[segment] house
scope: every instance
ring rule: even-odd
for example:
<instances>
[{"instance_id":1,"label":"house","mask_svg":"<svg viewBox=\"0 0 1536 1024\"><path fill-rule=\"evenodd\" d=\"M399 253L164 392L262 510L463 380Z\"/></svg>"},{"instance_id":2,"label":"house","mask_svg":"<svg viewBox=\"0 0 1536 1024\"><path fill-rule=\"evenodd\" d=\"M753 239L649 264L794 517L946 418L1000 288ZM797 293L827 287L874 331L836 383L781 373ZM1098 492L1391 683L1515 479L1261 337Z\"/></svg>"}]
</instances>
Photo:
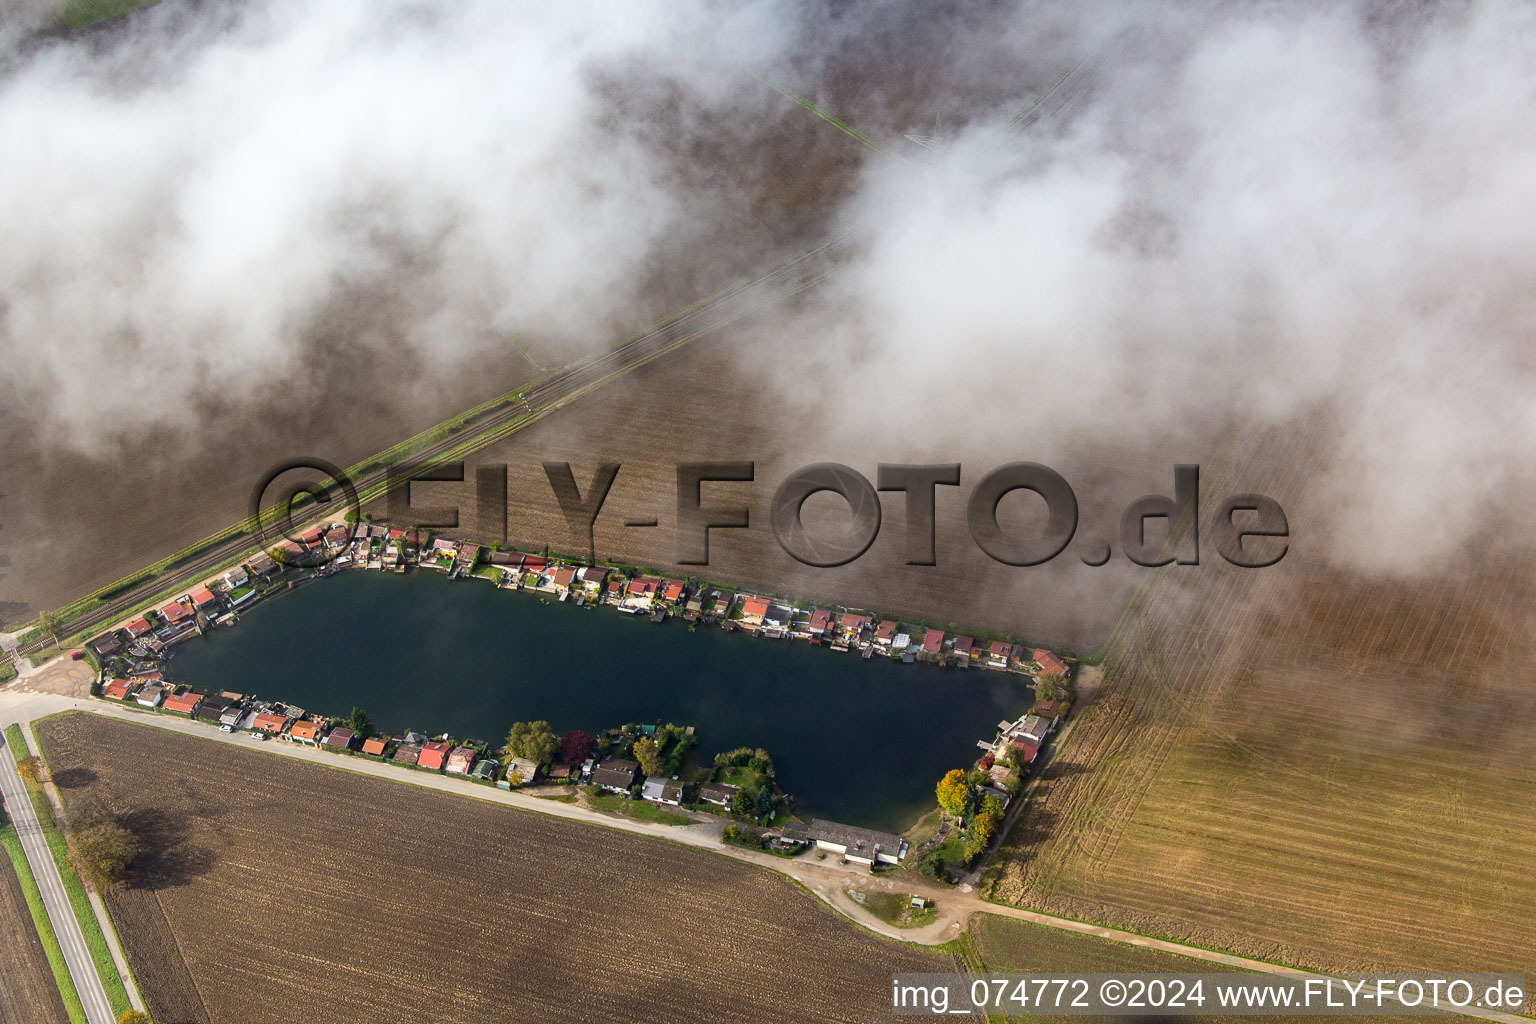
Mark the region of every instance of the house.
<instances>
[{"instance_id":1,"label":"house","mask_svg":"<svg viewBox=\"0 0 1536 1024\"><path fill-rule=\"evenodd\" d=\"M720 783L709 782L699 786L698 798L702 801L720 806L729 806L739 790L736 786Z\"/></svg>"},{"instance_id":2,"label":"house","mask_svg":"<svg viewBox=\"0 0 1536 1024\"><path fill-rule=\"evenodd\" d=\"M890 645L899 630L896 622L889 620L882 620L875 629L874 640L876 644L883 646Z\"/></svg>"},{"instance_id":3,"label":"house","mask_svg":"<svg viewBox=\"0 0 1536 1024\"><path fill-rule=\"evenodd\" d=\"M221 726L227 725L233 728L237 726L246 713L243 703L233 702L220 713L218 721Z\"/></svg>"},{"instance_id":4,"label":"house","mask_svg":"<svg viewBox=\"0 0 1536 1024\"><path fill-rule=\"evenodd\" d=\"M675 806L688 802L693 786L689 783L674 779L666 781L663 786L659 802Z\"/></svg>"},{"instance_id":5,"label":"house","mask_svg":"<svg viewBox=\"0 0 1536 1024\"><path fill-rule=\"evenodd\" d=\"M593 596L600 595L608 571L604 568L592 566L581 569L577 575L583 589Z\"/></svg>"},{"instance_id":6,"label":"house","mask_svg":"<svg viewBox=\"0 0 1536 1024\"><path fill-rule=\"evenodd\" d=\"M179 600L168 603L160 607L157 611L166 624L172 624L191 615L190 609Z\"/></svg>"},{"instance_id":7,"label":"house","mask_svg":"<svg viewBox=\"0 0 1536 1024\"><path fill-rule=\"evenodd\" d=\"M988 648L987 668L1006 669L1009 665L1013 652L1013 646L1003 641L993 641Z\"/></svg>"},{"instance_id":8,"label":"house","mask_svg":"<svg viewBox=\"0 0 1536 1024\"><path fill-rule=\"evenodd\" d=\"M123 627L124 631L128 633L129 637L135 639L150 632L152 628L145 617L140 616L128 622Z\"/></svg>"},{"instance_id":9,"label":"house","mask_svg":"<svg viewBox=\"0 0 1536 1024\"><path fill-rule=\"evenodd\" d=\"M909 633L902 632L898 632L893 639L891 643L891 647L892 651L904 651L911 646L912 639ZM913 656L908 656L907 660L911 660Z\"/></svg>"},{"instance_id":10,"label":"house","mask_svg":"<svg viewBox=\"0 0 1536 1024\"><path fill-rule=\"evenodd\" d=\"M309 719L302 719L294 722L288 734L288 740L314 746L318 746L324 723Z\"/></svg>"},{"instance_id":11,"label":"house","mask_svg":"<svg viewBox=\"0 0 1536 1024\"><path fill-rule=\"evenodd\" d=\"M580 773L577 765L564 763L556 763L549 766L546 775L550 781L570 780Z\"/></svg>"},{"instance_id":12,"label":"house","mask_svg":"<svg viewBox=\"0 0 1536 1024\"><path fill-rule=\"evenodd\" d=\"M109 658L122 650L122 644L120 638L114 633L109 632L98 637L89 642L89 646L102 658Z\"/></svg>"},{"instance_id":13,"label":"house","mask_svg":"<svg viewBox=\"0 0 1536 1024\"><path fill-rule=\"evenodd\" d=\"M1023 740L1037 747L1042 746L1045 740L1055 728L1056 724L1055 720L1049 719L1030 713L1019 721L1010 732L1010 738Z\"/></svg>"},{"instance_id":14,"label":"house","mask_svg":"<svg viewBox=\"0 0 1536 1024\"><path fill-rule=\"evenodd\" d=\"M471 777L490 782L494 777L499 766L499 762L494 759L482 758L475 762L470 772Z\"/></svg>"},{"instance_id":15,"label":"house","mask_svg":"<svg viewBox=\"0 0 1536 1024\"><path fill-rule=\"evenodd\" d=\"M636 577L628 582L624 590L623 607L631 610L642 611L649 610L658 591L658 580L642 577Z\"/></svg>"},{"instance_id":16,"label":"house","mask_svg":"<svg viewBox=\"0 0 1536 1024\"><path fill-rule=\"evenodd\" d=\"M452 748L447 742L439 741L434 741L423 744L416 765L432 770L443 770Z\"/></svg>"},{"instance_id":17,"label":"house","mask_svg":"<svg viewBox=\"0 0 1536 1024\"><path fill-rule=\"evenodd\" d=\"M173 694L165 699L163 706L165 710L192 716L195 712L202 700L202 695L191 691L177 695Z\"/></svg>"},{"instance_id":18,"label":"house","mask_svg":"<svg viewBox=\"0 0 1536 1024\"><path fill-rule=\"evenodd\" d=\"M791 609L786 605L770 602L762 617L762 624L765 629L783 630L789 624L791 616Z\"/></svg>"},{"instance_id":19,"label":"house","mask_svg":"<svg viewBox=\"0 0 1536 1024\"><path fill-rule=\"evenodd\" d=\"M605 791L620 793L625 793L632 789L639 775L637 762L623 759L609 759L602 762L593 769L591 780L592 784Z\"/></svg>"},{"instance_id":20,"label":"house","mask_svg":"<svg viewBox=\"0 0 1536 1024\"><path fill-rule=\"evenodd\" d=\"M318 544L324 536L325 528L317 525L304 532L300 535L300 539L306 547L312 547Z\"/></svg>"},{"instance_id":21,"label":"house","mask_svg":"<svg viewBox=\"0 0 1536 1024\"><path fill-rule=\"evenodd\" d=\"M559 593L568 593L575 579L577 570L570 566L560 566L551 574L550 583L554 590Z\"/></svg>"},{"instance_id":22,"label":"house","mask_svg":"<svg viewBox=\"0 0 1536 1024\"><path fill-rule=\"evenodd\" d=\"M1037 703L1031 710L1031 714L1052 720L1059 720L1065 716L1070 706L1066 701L1052 700L1044 700Z\"/></svg>"},{"instance_id":23,"label":"house","mask_svg":"<svg viewBox=\"0 0 1536 1024\"><path fill-rule=\"evenodd\" d=\"M356 733L349 728L338 726L327 735L324 741L325 746L336 749L353 749L356 741Z\"/></svg>"},{"instance_id":24,"label":"house","mask_svg":"<svg viewBox=\"0 0 1536 1024\"><path fill-rule=\"evenodd\" d=\"M1020 740L1012 740L1012 745L1018 752L1020 761L1025 764L1033 764L1039 753L1039 746Z\"/></svg>"},{"instance_id":25,"label":"house","mask_svg":"<svg viewBox=\"0 0 1536 1024\"><path fill-rule=\"evenodd\" d=\"M742 622L748 625L762 625L764 616L768 613L770 602L765 598L752 596L745 599L742 608Z\"/></svg>"},{"instance_id":26,"label":"house","mask_svg":"<svg viewBox=\"0 0 1536 1024\"><path fill-rule=\"evenodd\" d=\"M995 763L987 771L989 781L1006 792L1009 785L1017 774L1006 764Z\"/></svg>"},{"instance_id":27,"label":"house","mask_svg":"<svg viewBox=\"0 0 1536 1024\"><path fill-rule=\"evenodd\" d=\"M1057 655L1047 649L1033 649L1032 654L1032 659L1042 674L1067 675L1069 671L1068 665Z\"/></svg>"},{"instance_id":28,"label":"house","mask_svg":"<svg viewBox=\"0 0 1536 1024\"><path fill-rule=\"evenodd\" d=\"M806 831L810 840L820 849L839 854L848 860L871 865L875 863L895 864L905 857L908 847L899 835L833 822L823 819L815 819Z\"/></svg>"},{"instance_id":29,"label":"house","mask_svg":"<svg viewBox=\"0 0 1536 1024\"><path fill-rule=\"evenodd\" d=\"M158 706L162 701L165 689L162 683L152 682L141 687L135 696L135 701L142 706L153 708Z\"/></svg>"},{"instance_id":30,"label":"house","mask_svg":"<svg viewBox=\"0 0 1536 1024\"><path fill-rule=\"evenodd\" d=\"M538 775L539 767L534 761L525 758L508 757L506 775L509 779L515 775L517 779L517 784L523 785L530 784L535 781Z\"/></svg>"},{"instance_id":31,"label":"house","mask_svg":"<svg viewBox=\"0 0 1536 1024\"><path fill-rule=\"evenodd\" d=\"M369 755L380 756L385 754L390 737L383 735L374 735L365 740L362 745L362 752Z\"/></svg>"},{"instance_id":32,"label":"house","mask_svg":"<svg viewBox=\"0 0 1536 1024\"><path fill-rule=\"evenodd\" d=\"M923 653L932 656L941 654L944 635L942 630L929 628L925 632L922 645Z\"/></svg>"},{"instance_id":33,"label":"house","mask_svg":"<svg viewBox=\"0 0 1536 1024\"><path fill-rule=\"evenodd\" d=\"M858 641L861 633L869 621L867 616L851 613L842 613L838 618L838 623L842 635L841 639L846 643L854 643Z\"/></svg>"},{"instance_id":34,"label":"house","mask_svg":"<svg viewBox=\"0 0 1536 1024\"><path fill-rule=\"evenodd\" d=\"M221 583L226 590L233 590L246 585L250 579L250 573L243 567L237 566L224 574L221 578Z\"/></svg>"},{"instance_id":35,"label":"house","mask_svg":"<svg viewBox=\"0 0 1536 1024\"><path fill-rule=\"evenodd\" d=\"M288 719L285 715L274 712L268 711L257 715L252 723L252 728L271 733L280 734L288 723Z\"/></svg>"},{"instance_id":36,"label":"house","mask_svg":"<svg viewBox=\"0 0 1536 1024\"><path fill-rule=\"evenodd\" d=\"M230 706L235 703L230 697L221 694L204 696L193 714L196 719L215 723L219 722L221 717Z\"/></svg>"},{"instance_id":37,"label":"house","mask_svg":"<svg viewBox=\"0 0 1536 1024\"><path fill-rule=\"evenodd\" d=\"M974 655L974 641L971 637L962 635L955 638L952 647L954 654L960 657L965 661L969 661Z\"/></svg>"},{"instance_id":38,"label":"house","mask_svg":"<svg viewBox=\"0 0 1536 1024\"><path fill-rule=\"evenodd\" d=\"M265 552L259 552L245 564L252 574L265 578L273 576L280 572L280 569Z\"/></svg>"},{"instance_id":39,"label":"house","mask_svg":"<svg viewBox=\"0 0 1536 1024\"><path fill-rule=\"evenodd\" d=\"M132 685L127 679L115 678L106 684L101 691L104 698L122 701L126 700Z\"/></svg>"},{"instance_id":40,"label":"house","mask_svg":"<svg viewBox=\"0 0 1536 1024\"><path fill-rule=\"evenodd\" d=\"M715 596L714 602L711 609L711 614L722 617L727 616L735 597L734 593L723 591L718 591Z\"/></svg>"},{"instance_id":41,"label":"house","mask_svg":"<svg viewBox=\"0 0 1536 1024\"><path fill-rule=\"evenodd\" d=\"M398 763L410 765L414 765L418 763L422 750L421 745L403 741L396 751L393 760Z\"/></svg>"},{"instance_id":42,"label":"house","mask_svg":"<svg viewBox=\"0 0 1536 1024\"><path fill-rule=\"evenodd\" d=\"M340 547L349 543L351 539L351 532L344 526L337 526L324 533L325 546L332 548Z\"/></svg>"},{"instance_id":43,"label":"house","mask_svg":"<svg viewBox=\"0 0 1536 1024\"><path fill-rule=\"evenodd\" d=\"M665 784L668 780L658 777L646 779L642 786L641 799L660 803Z\"/></svg>"},{"instance_id":44,"label":"house","mask_svg":"<svg viewBox=\"0 0 1536 1024\"><path fill-rule=\"evenodd\" d=\"M217 610L217 599L213 592L205 585L193 590L189 596L192 604L197 611L208 613Z\"/></svg>"},{"instance_id":45,"label":"house","mask_svg":"<svg viewBox=\"0 0 1536 1024\"><path fill-rule=\"evenodd\" d=\"M831 618L832 614L830 610L817 608L812 610L807 629L814 636L820 637L826 634L831 626Z\"/></svg>"},{"instance_id":46,"label":"house","mask_svg":"<svg viewBox=\"0 0 1536 1024\"><path fill-rule=\"evenodd\" d=\"M661 599L665 604L674 606L682 599L686 585L680 581L667 579L662 581L661 590Z\"/></svg>"},{"instance_id":47,"label":"house","mask_svg":"<svg viewBox=\"0 0 1536 1024\"><path fill-rule=\"evenodd\" d=\"M494 566L506 568L517 568L522 564L523 558L522 553L512 550L493 550L489 557L489 563Z\"/></svg>"},{"instance_id":48,"label":"house","mask_svg":"<svg viewBox=\"0 0 1536 1024\"><path fill-rule=\"evenodd\" d=\"M451 774L468 775L476 759L477 751L473 748L465 746L457 746L448 755L445 767L446 772Z\"/></svg>"}]
</instances>

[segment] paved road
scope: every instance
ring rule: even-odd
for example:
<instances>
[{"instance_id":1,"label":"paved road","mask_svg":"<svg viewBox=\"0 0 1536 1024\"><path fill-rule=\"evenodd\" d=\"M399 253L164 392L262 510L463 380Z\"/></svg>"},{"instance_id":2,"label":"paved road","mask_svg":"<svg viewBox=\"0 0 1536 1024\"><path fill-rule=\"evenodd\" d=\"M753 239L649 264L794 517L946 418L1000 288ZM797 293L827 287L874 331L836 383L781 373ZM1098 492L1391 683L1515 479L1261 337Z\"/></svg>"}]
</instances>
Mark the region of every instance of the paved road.
<instances>
[{"instance_id":1,"label":"paved road","mask_svg":"<svg viewBox=\"0 0 1536 1024\"><path fill-rule=\"evenodd\" d=\"M90 1024L111 1024L114 1020L101 979L98 975L30 801L16 770L16 760L7 746L0 757L0 787L9 814L14 823L68 968Z\"/></svg>"},{"instance_id":2,"label":"paved road","mask_svg":"<svg viewBox=\"0 0 1536 1024\"><path fill-rule=\"evenodd\" d=\"M455 777L413 771L386 763L347 757L281 741L256 742L246 734L223 734L206 724L93 699L75 699L44 694L0 693L0 727L10 720L29 720L74 707L109 717L367 775L663 839L752 863L795 879L836 910L870 930L903 941L935 946L958 936L974 913L989 913L1055 929L1103 938L1142 948L1168 952L1223 967L1284 976L1323 979L1324 975L1069 919L982 901L969 887L951 888L913 877L872 876L866 868L807 855L793 860L723 844L718 836L724 822L712 816L688 826L667 826L474 784ZM918 929L899 929L873 916L847 894L850 888L866 891L896 891L932 896L939 912L935 923ZM1505 1024L1531 1024L1530 1018L1495 1012L1468 1011L1459 1014Z\"/></svg>"}]
</instances>

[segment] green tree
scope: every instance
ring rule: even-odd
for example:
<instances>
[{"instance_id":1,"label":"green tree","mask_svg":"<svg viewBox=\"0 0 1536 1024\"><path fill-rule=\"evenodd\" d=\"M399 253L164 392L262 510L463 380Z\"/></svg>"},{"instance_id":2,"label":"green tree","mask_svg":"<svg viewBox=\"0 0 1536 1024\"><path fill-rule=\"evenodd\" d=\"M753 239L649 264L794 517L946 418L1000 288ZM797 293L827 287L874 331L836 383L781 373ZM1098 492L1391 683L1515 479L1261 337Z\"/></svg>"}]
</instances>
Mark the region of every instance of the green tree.
<instances>
[{"instance_id":1,"label":"green tree","mask_svg":"<svg viewBox=\"0 0 1536 1024\"><path fill-rule=\"evenodd\" d=\"M559 747L559 740L546 720L530 722L516 722L509 732L506 749L515 756L527 759L538 764L546 764L552 761Z\"/></svg>"},{"instance_id":2,"label":"green tree","mask_svg":"<svg viewBox=\"0 0 1536 1024\"><path fill-rule=\"evenodd\" d=\"M742 789L737 792L732 799L731 810L736 814L742 817L752 817L756 809L756 801L748 790Z\"/></svg>"},{"instance_id":3,"label":"green tree","mask_svg":"<svg viewBox=\"0 0 1536 1024\"><path fill-rule=\"evenodd\" d=\"M1068 699L1071 691L1067 682L1061 674L1053 673L1042 675L1037 679L1035 689L1036 699L1042 701L1050 700L1055 701Z\"/></svg>"},{"instance_id":4,"label":"green tree","mask_svg":"<svg viewBox=\"0 0 1536 1024\"><path fill-rule=\"evenodd\" d=\"M963 817L969 804L970 788L965 772L959 769L952 769L937 783L936 792L938 803L945 813L955 817Z\"/></svg>"},{"instance_id":5,"label":"green tree","mask_svg":"<svg viewBox=\"0 0 1536 1024\"><path fill-rule=\"evenodd\" d=\"M633 746L633 754L635 759L639 764L642 773L648 776L664 776L666 773L660 750L655 740L651 737L647 736L636 741Z\"/></svg>"},{"instance_id":6,"label":"green tree","mask_svg":"<svg viewBox=\"0 0 1536 1024\"><path fill-rule=\"evenodd\" d=\"M366 739L372 735L372 725L370 716L361 707L353 706L348 717L348 727L361 739Z\"/></svg>"},{"instance_id":7,"label":"green tree","mask_svg":"<svg viewBox=\"0 0 1536 1024\"><path fill-rule=\"evenodd\" d=\"M756 813L759 818L766 818L772 811L775 804L772 785L764 785L759 789L755 807Z\"/></svg>"},{"instance_id":8,"label":"green tree","mask_svg":"<svg viewBox=\"0 0 1536 1024\"><path fill-rule=\"evenodd\" d=\"M57 644L59 631L66 625L63 617L58 611L44 610L39 613L38 619L39 629Z\"/></svg>"},{"instance_id":9,"label":"green tree","mask_svg":"<svg viewBox=\"0 0 1536 1024\"><path fill-rule=\"evenodd\" d=\"M114 818L98 807L85 807L71 815L67 822L66 835L70 864L97 892L104 893L118 886L126 879L128 867L137 851L137 844L132 834Z\"/></svg>"}]
</instances>

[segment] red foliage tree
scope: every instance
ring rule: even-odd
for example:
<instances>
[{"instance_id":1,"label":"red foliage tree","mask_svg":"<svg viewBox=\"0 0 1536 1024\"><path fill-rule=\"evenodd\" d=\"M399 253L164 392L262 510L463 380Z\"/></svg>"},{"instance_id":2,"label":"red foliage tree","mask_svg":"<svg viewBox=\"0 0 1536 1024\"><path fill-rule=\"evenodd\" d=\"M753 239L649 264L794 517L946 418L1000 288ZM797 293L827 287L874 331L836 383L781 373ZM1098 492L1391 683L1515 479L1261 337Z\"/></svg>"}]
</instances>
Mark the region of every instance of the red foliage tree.
<instances>
[{"instance_id":1,"label":"red foliage tree","mask_svg":"<svg viewBox=\"0 0 1536 1024\"><path fill-rule=\"evenodd\" d=\"M583 730L572 730L564 735L559 745L559 756L561 761L567 763L578 763L586 760L590 755L594 747L594 742L591 736Z\"/></svg>"}]
</instances>

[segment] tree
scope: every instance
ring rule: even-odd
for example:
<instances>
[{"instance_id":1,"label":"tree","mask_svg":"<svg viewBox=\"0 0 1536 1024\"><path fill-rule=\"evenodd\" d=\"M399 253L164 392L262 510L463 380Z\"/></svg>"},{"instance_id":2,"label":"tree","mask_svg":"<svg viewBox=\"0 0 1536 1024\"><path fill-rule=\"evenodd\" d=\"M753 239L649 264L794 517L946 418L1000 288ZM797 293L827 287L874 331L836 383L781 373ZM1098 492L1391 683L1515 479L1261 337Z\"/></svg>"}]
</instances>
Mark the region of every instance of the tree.
<instances>
[{"instance_id":1,"label":"tree","mask_svg":"<svg viewBox=\"0 0 1536 1024\"><path fill-rule=\"evenodd\" d=\"M41 761L36 755L21 758L17 762L17 772L20 777L29 781L37 781L41 776Z\"/></svg>"},{"instance_id":2,"label":"tree","mask_svg":"<svg viewBox=\"0 0 1536 1024\"><path fill-rule=\"evenodd\" d=\"M290 561L290 552L287 547L279 545L272 548L268 551L269 558L276 564L280 566L287 566Z\"/></svg>"},{"instance_id":3,"label":"tree","mask_svg":"<svg viewBox=\"0 0 1536 1024\"><path fill-rule=\"evenodd\" d=\"M742 789L737 792L732 799L731 810L736 814L743 817L752 817L756 809L756 802L748 790Z\"/></svg>"},{"instance_id":4,"label":"tree","mask_svg":"<svg viewBox=\"0 0 1536 1024\"><path fill-rule=\"evenodd\" d=\"M70 815L67 824L67 844L71 866L98 892L104 893L118 886L126 879L128 866L137 851L137 844L132 834L114 818L98 807L84 807Z\"/></svg>"},{"instance_id":5,"label":"tree","mask_svg":"<svg viewBox=\"0 0 1536 1024\"><path fill-rule=\"evenodd\" d=\"M63 628L65 621L63 617L58 611L45 610L40 612L38 617L39 629L53 640L56 646L58 642L58 633Z\"/></svg>"},{"instance_id":6,"label":"tree","mask_svg":"<svg viewBox=\"0 0 1536 1024\"><path fill-rule=\"evenodd\" d=\"M937 783L936 792L938 803L945 813L955 817L963 817L968 806L970 797L970 789L965 772L959 769L952 769Z\"/></svg>"},{"instance_id":7,"label":"tree","mask_svg":"<svg viewBox=\"0 0 1536 1024\"><path fill-rule=\"evenodd\" d=\"M138 1010L130 1009L125 1011L116 1018L116 1024L152 1024L151 1019L147 1013Z\"/></svg>"},{"instance_id":8,"label":"tree","mask_svg":"<svg viewBox=\"0 0 1536 1024\"><path fill-rule=\"evenodd\" d=\"M1036 699L1042 701L1055 701L1068 699L1070 695L1070 687L1062 675L1058 673L1040 675L1037 679L1035 689Z\"/></svg>"},{"instance_id":9,"label":"tree","mask_svg":"<svg viewBox=\"0 0 1536 1024\"><path fill-rule=\"evenodd\" d=\"M594 748L593 738L583 730L572 730L565 734L560 741L559 752L560 761L568 763L577 763L585 761L591 754Z\"/></svg>"},{"instance_id":10,"label":"tree","mask_svg":"<svg viewBox=\"0 0 1536 1024\"><path fill-rule=\"evenodd\" d=\"M368 739L372 733L372 725L370 716L360 707L353 706L348 718L348 727L361 739Z\"/></svg>"},{"instance_id":11,"label":"tree","mask_svg":"<svg viewBox=\"0 0 1536 1024\"><path fill-rule=\"evenodd\" d=\"M765 818L772 812L774 804L773 790L771 785L764 785L759 789L755 807L756 813L759 818Z\"/></svg>"},{"instance_id":12,"label":"tree","mask_svg":"<svg viewBox=\"0 0 1536 1024\"><path fill-rule=\"evenodd\" d=\"M643 737L636 741L633 747L633 754L640 767L641 772L647 776L662 776L666 774L664 763L661 757L661 752L655 740L650 737Z\"/></svg>"},{"instance_id":13,"label":"tree","mask_svg":"<svg viewBox=\"0 0 1536 1024\"><path fill-rule=\"evenodd\" d=\"M506 748L512 755L532 761L537 764L545 764L552 761L559 747L559 740L546 720L530 722L516 722L509 732Z\"/></svg>"}]
</instances>

